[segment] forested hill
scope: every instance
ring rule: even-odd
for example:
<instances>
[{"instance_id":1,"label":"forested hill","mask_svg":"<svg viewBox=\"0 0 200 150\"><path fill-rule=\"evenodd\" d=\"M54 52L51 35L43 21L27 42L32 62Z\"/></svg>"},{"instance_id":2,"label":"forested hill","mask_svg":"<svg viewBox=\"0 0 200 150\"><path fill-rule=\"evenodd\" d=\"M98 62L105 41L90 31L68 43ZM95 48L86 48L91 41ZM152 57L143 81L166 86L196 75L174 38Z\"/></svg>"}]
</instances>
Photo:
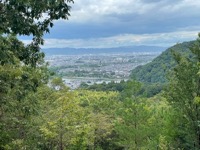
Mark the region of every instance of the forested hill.
<instances>
[{"instance_id":1,"label":"forested hill","mask_svg":"<svg viewBox=\"0 0 200 150\"><path fill-rule=\"evenodd\" d=\"M172 50L177 52L183 55L191 55L189 48L194 42L195 41L189 41L191 42L186 42L174 45L163 52L151 62L145 65L136 67L136 68L132 70L131 77L139 81L146 83L164 83L167 81L166 76L167 74L170 70L172 68L175 66L175 61L173 60L172 51Z\"/></svg>"}]
</instances>

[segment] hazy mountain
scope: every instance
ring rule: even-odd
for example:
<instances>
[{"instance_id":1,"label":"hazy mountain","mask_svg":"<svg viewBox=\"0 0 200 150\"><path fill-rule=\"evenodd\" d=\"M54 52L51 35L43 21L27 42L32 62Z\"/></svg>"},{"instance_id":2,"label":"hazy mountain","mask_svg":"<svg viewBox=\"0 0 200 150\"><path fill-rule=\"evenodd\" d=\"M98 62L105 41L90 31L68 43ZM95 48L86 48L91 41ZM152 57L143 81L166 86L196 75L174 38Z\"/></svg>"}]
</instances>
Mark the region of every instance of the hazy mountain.
<instances>
[{"instance_id":1,"label":"hazy mountain","mask_svg":"<svg viewBox=\"0 0 200 150\"><path fill-rule=\"evenodd\" d=\"M165 47L151 46L146 46L143 45L139 46L133 46L125 47L107 48L66 48L54 48L42 49L43 52L47 55L74 55L91 54L110 53L125 53L142 52L160 52L165 50L166 49Z\"/></svg>"}]
</instances>

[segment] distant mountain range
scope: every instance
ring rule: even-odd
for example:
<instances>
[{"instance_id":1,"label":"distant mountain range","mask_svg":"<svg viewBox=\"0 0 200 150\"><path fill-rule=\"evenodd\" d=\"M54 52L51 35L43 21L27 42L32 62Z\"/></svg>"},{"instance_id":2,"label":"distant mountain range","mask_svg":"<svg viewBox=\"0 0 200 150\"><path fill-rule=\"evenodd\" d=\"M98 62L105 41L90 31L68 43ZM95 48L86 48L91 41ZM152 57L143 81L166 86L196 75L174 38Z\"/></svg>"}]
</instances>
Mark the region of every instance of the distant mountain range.
<instances>
[{"instance_id":1,"label":"distant mountain range","mask_svg":"<svg viewBox=\"0 0 200 150\"><path fill-rule=\"evenodd\" d=\"M69 47L63 48L54 48L42 49L42 50L47 56L50 55L75 55L92 54L100 54L107 53L105 54L114 53L126 53L143 52L161 52L165 50L166 48L167 47L152 46L148 46L143 45L139 46L131 46L123 47L105 48L67 48Z\"/></svg>"}]
</instances>

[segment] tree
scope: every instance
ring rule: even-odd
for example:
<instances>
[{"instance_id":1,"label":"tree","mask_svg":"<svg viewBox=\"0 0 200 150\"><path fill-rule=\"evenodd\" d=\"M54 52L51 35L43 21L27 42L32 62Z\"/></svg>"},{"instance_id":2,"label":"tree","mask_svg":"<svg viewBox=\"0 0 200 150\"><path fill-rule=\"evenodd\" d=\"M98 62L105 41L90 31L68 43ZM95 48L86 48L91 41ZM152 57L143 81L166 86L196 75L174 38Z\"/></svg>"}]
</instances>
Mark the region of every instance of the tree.
<instances>
[{"instance_id":1,"label":"tree","mask_svg":"<svg viewBox=\"0 0 200 150\"><path fill-rule=\"evenodd\" d=\"M42 35L43 37L44 32L49 32L49 28L54 26L53 25L53 21L55 20L62 19L67 19L70 14L69 12L71 7L67 4L73 2L73 0L55 0L57 1L49 0L17 0L1 0L0 7L0 23L1 21L0 29L0 33L7 34L11 34L28 35L32 35L34 40L37 44L43 44Z\"/></svg>"},{"instance_id":2,"label":"tree","mask_svg":"<svg viewBox=\"0 0 200 150\"><path fill-rule=\"evenodd\" d=\"M56 78L56 79L52 81L50 87L44 86L39 88L36 95L37 99L40 99L37 111L40 114L31 118L35 124L34 129L36 135L31 136L38 140L33 142L38 143L34 146L41 149L84 149L96 149L100 148L105 149L112 149L113 147L112 142L111 144L113 127L115 109L117 109L117 101L116 101L118 94L117 92L105 92L79 91L71 91L65 86L63 84L60 79Z\"/></svg>"},{"instance_id":3,"label":"tree","mask_svg":"<svg viewBox=\"0 0 200 150\"><path fill-rule=\"evenodd\" d=\"M144 99L134 98L136 99L128 99L124 100L123 104L119 110L118 109L118 113L119 121L116 123L115 128L115 129L119 137L119 139L117 139L117 143L121 146L122 146L126 149L141 149L142 147L143 146L147 144L148 138L148 128L147 121L149 118L149 114L150 114L146 108L147 107L144 102Z\"/></svg>"},{"instance_id":4,"label":"tree","mask_svg":"<svg viewBox=\"0 0 200 150\"><path fill-rule=\"evenodd\" d=\"M63 87L54 89L56 88L51 89L47 87L41 88L39 94L38 92L38 97L41 101L40 102L40 115L35 118L38 122L37 126L38 126L40 134L43 140L42 141L40 145L42 149L57 149L62 150L67 149L71 149L74 147L79 146L80 149L84 149L84 138L82 135L87 129L87 128L84 123L87 117L84 112L82 107L80 107L79 102L75 97L72 91L71 91L66 87L64 87L62 83L56 82L59 80L55 79L57 80L53 83L57 87ZM82 139L83 137L82 142L81 141L81 137ZM55 84L58 83L57 85Z\"/></svg>"},{"instance_id":5,"label":"tree","mask_svg":"<svg viewBox=\"0 0 200 150\"><path fill-rule=\"evenodd\" d=\"M166 135L167 131L165 127L168 127L168 122L169 112L171 109L168 104L165 98L163 98L161 94L155 96L148 99L142 95L137 95L140 93L141 83L134 81L128 81L125 89L121 95L121 104L116 111L116 115L114 131L116 132L116 136L115 141L117 145L122 147L126 149L165 149L169 148L169 142L165 140L167 139Z\"/></svg>"},{"instance_id":6,"label":"tree","mask_svg":"<svg viewBox=\"0 0 200 150\"><path fill-rule=\"evenodd\" d=\"M55 1L45 0L0 0L0 76L0 133L1 131L0 140L0 149L34 149L30 147L31 139L31 118L37 114L38 99L35 99L35 94L40 86L47 83L49 76L46 65L43 60L44 54L40 52L40 44L43 44L43 36L45 32L49 32L50 28L53 27L53 20L66 19L69 15L70 7L67 3L73 2L73 0L59 0ZM32 36L33 38L32 42L26 46L16 38L16 35L23 35Z\"/></svg>"},{"instance_id":7,"label":"tree","mask_svg":"<svg viewBox=\"0 0 200 150\"><path fill-rule=\"evenodd\" d=\"M119 93L115 92L102 92L83 90L82 90L74 92L76 93L77 100L78 98L80 102L80 104L84 109L86 112L86 116L88 119L86 123L87 131L85 135L87 138L87 145L89 149L115 149L116 146L112 141L114 137L113 133L113 129L115 117L115 112L119 105L117 104L119 103L118 98Z\"/></svg>"},{"instance_id":8,"label":"tree","mask_svg":"<svg viewBox=\"0 0 200 150\"><path fill-rule=\"evenodd\" d=\"M173 107L176 112L176 120L179 120L175 124L176 129L174 137L174 141L176 141L176 148L191 149L200 149L200 128L199 124L200 118L200 105L199 101L200 93L200 78L199 74L200 52L200 33L198 38L190 49L193 54L194 54L193 57L185 57L175 52L173 52L175 61L177 62L177 66L175 67L174 68L171 74L170 81L168 88L167 98L170 103Z\"/></svg>"},{"instance_id":9,"label":"tree","mask_svg":"<svg viewBox=\"0 0 200 150\"><path fill-rule=\"evenodd\" d=\"M139 82L133 81L128 81L125 89L122 93L121 99L122 103L119 110L117 110L117 116L118 120L115 125L115 129L116 133L119 137L116 139L118 146L122 146L126 149L141 149L142 147L143 146L147 144L146 142L148 139L148 134L149 136L148 129L147 121L150 117L150 113L148 109L147 108L146 110L147 106L145 102L147 100L143 98L138 96L138 92L140 91L141 85Z\"/></svg>"},{"instance_id":10,"label":"tree","mask_svg":"<svg viewBox=\"0 0 200 150\"><path fill-rule=\"evenodd\" d=\"M35 114L38 100L34 98L34 94L37 90L37 88L43 84L47 83L48 77L47 67L43 63L43 59L42 55L38 52L34 53L30 52L32 51L31 46L23 46L25 45L14 37L10 36L6 37L0 36L0 46L1 50L0 69L0 124L1 128L0 145L4 147L10 145L8 146L14 145L12 146L16 147L16 141L20 141L21 144L25 139L27 142L29 124L30 122L30 116Z\"/></svg>"}]
</instances>

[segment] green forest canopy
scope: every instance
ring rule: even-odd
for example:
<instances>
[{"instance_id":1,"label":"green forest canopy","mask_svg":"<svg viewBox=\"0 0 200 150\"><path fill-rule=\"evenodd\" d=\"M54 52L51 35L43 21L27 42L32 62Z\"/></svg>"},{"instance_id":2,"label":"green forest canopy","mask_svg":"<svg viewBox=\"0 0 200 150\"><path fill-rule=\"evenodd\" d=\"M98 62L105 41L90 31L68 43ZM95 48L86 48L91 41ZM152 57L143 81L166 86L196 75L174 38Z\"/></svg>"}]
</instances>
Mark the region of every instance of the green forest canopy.
<instances>
[{"instance_id":1,"label":"green forest canopy","mask_svg":"<svg viewBox=\"0 0 200 150\"><path fill-rule=\"evenodd\" d=\"M173 57L173 52L177 52L188 57L192 57L189 55L192 55L191 51L189 49L194 43L194 41L190 41L192 42L187 42L179 43L171 47L166 50L160 55L157 57L151 62L145 65L136 67L136 68L132 70L131 76L132 78L145 83L166 83L167 81L167 74L173 69L176 64L176 63Z\"/></svg>"},{"instance_id":2,"label":"green forest canopy","mask_svg":"<svg viewBox=\"0 0 200 150\"><path fill-rule=\"evenodd\" d=\"M119 91L112 91L70 90L65 85L60 78L49 80L49 72L43 59L45 55L40 52L40 45L43 44L43 34L49 31L49 28L53 26L53 21L61 18L65 19L69 16L70 6L67 4L74 1L70 0L45 1L35 0L3 0L0 5L0 80L0 149L5 150L22 150L26 149L39 150L65 150L69 149L76 150L120 150L127 149L131 150L144 149L192 149L196 150L200 149L200 80L199 73L200 51L200 37L195 41L189 47L179 44L173 48L173 57L168 58L168 54L164 57L159 57L154 60L165 61L166 58L173 67L165 66L170 68L171 72L166 89L154 96L147 98L141 91L142 85L137 81L131 80L127 82L122 82L123 84ZM26 46L16 38L16 35L33 35L32 43ZM48 15L48 19L41 20L43 12ZM179 53L179 50L184 52L185 48L192 53ZM158 65L155 65L156 69L155 73L159 72ZM153 71L153 66L149 69Z\"/></svg>"}]
</instances>

